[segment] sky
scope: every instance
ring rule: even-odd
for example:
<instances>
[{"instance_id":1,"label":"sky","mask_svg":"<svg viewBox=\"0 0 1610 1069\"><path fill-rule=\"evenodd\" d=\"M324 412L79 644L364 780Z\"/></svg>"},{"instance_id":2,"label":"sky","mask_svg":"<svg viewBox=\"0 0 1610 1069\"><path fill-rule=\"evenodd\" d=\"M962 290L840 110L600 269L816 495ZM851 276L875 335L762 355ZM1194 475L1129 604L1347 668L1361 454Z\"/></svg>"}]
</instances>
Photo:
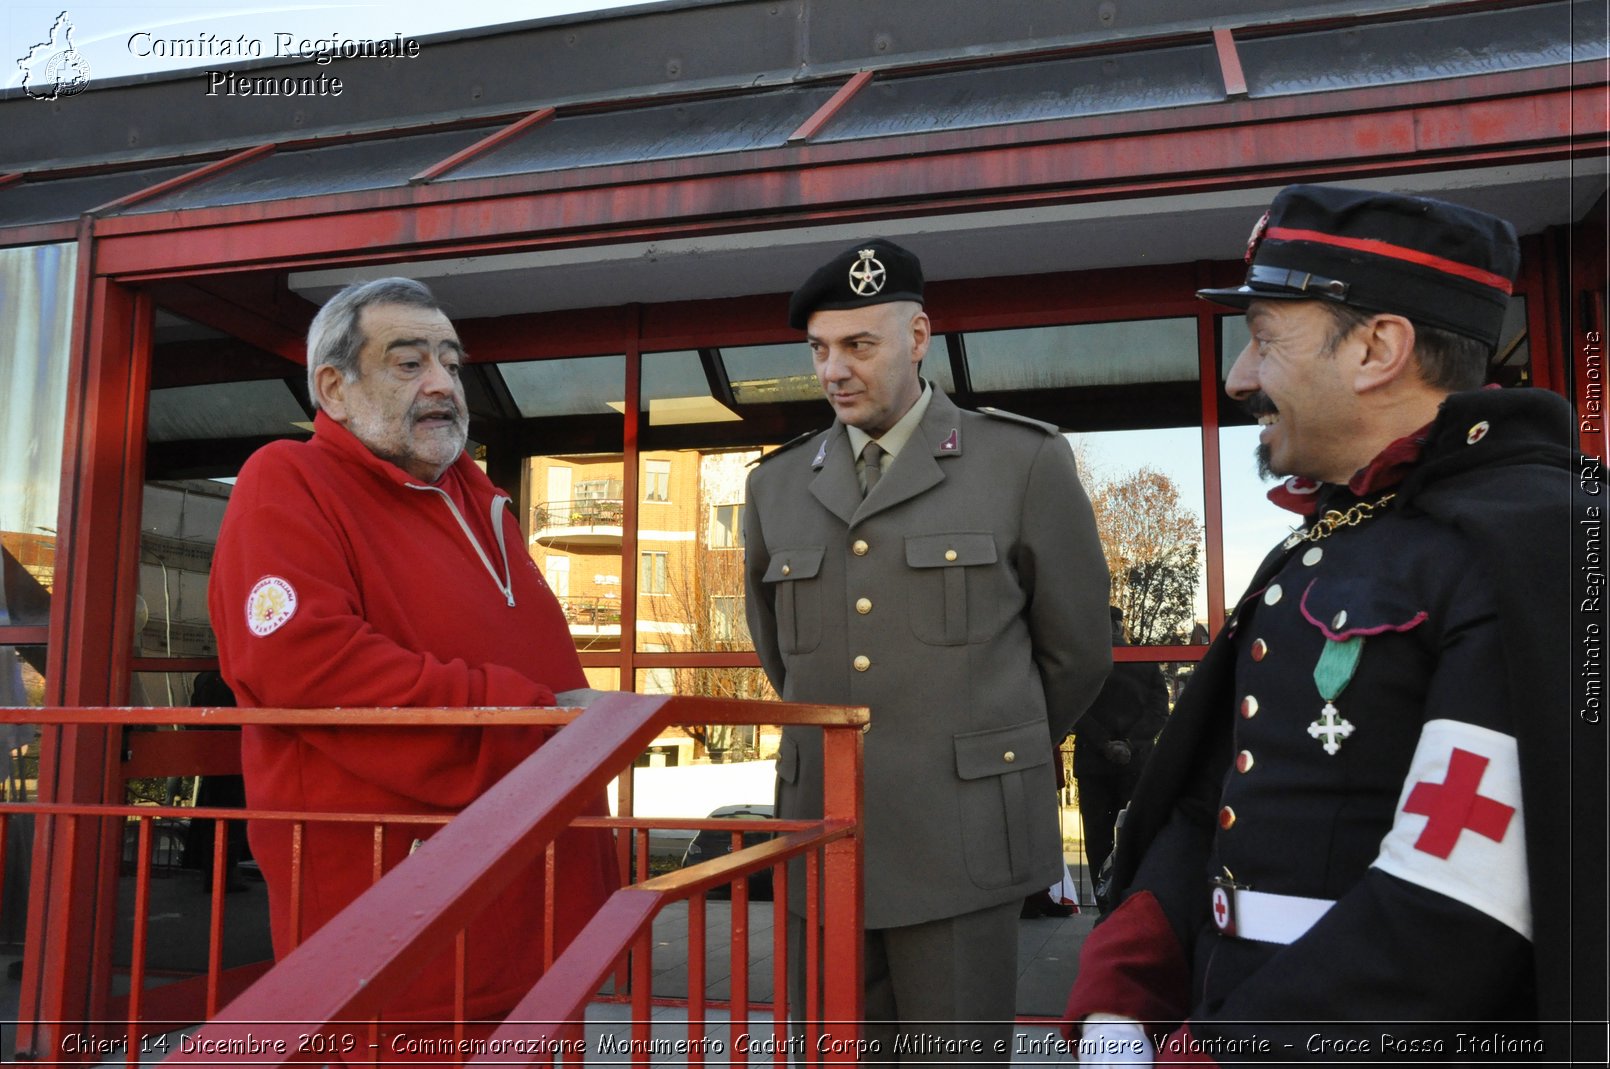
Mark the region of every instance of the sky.
<instances>
[{"instance_id":1,"label":"sky","mask_svg":"<svg viewBox=\"0 0 1610 1069\"><path fill-rule=\"evenodd\" d=\"M293 41L339 38L380 40L400 33L404 38L628 5L608 0L463 0L388 0L384 3L301 4L206 2L140 3L75 0L6 0L0 7L0 89L21 86L24 72L17 65L38 44L50 41L57 18L65 11L72 23L72 45L88 66L90 81L211 65L256 56L206 55L179 57L159 54L171 49L161 41L202 41L204 47L220 48L212 42L245 40L266 58L272 57L285 34ZM59 50L59 42L42 56Z\"/></svg>"},{"instance_id":2,"label":"sky","mask_svg":"<svg viewBox=\"0 0 1610 1069\"><path fill-rule=\"evenodd\" d=\"M1268 501L1266 495L1272 484L1261 481L1256 473L1254 458L1258 429L1255 425L1221 429L1219 439L1221 488L1223 497L1225 554L1225 586L1227 609L1245 588L1266 552L1289 533L1296 518ZM1182 506L1205 520L1201 432L1199 427L1067 435L1077 450L1081 448L1092 479L1113 480L1145 466L1167 475L1180 491ZM1206 619L1205 558L1196 603L1197 619Z\"/></svg>"}]
</instances>

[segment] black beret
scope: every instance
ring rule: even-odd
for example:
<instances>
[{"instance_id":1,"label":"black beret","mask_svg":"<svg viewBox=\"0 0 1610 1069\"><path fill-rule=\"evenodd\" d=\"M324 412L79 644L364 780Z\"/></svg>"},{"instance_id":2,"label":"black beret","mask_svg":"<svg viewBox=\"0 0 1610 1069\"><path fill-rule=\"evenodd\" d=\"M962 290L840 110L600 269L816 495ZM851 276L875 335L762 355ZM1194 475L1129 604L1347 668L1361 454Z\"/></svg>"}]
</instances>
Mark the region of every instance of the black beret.
<instances>
[{"instance_id":1,"label":"black beret","mask_svg":"<svg viewBox=\"0 0 1610 1069\"><path fill-rule=\"evenodd\" d=\"M805 330L814 311L846 309L906 300L922 303L923 297L923 276L920 261L907 250L886 239L875 238L858 243L815 271L792 295L789 306L789 325L795 329Z\"/></svg>"},{"instance_id":2,"label":"black beret","mask_svg":"<svg viewBox=\"0 0 1610 1069\"><path fill-rule=\"evenodd\" d=\"M1295 185L1281 191L1250 236L1246 258L1249 267L1245 283L1237 288L1198 290L1199 297L1241 309L1258 299L1322 299L1371 311L1399 314L1417 322L1473 338L1495 348L1519 263L1519 249L1512 225L1486 213L1434 199L1327 186Z\"/></svg>"}]
</instances>

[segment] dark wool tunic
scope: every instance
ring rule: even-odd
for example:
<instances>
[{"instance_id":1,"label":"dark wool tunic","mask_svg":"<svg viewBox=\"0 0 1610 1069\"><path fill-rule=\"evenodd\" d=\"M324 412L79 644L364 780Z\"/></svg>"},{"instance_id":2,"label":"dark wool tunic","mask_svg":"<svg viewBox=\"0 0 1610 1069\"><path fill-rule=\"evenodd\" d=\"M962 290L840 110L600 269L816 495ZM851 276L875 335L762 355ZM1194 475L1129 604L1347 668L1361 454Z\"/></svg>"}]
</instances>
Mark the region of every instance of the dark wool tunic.
<instances>
[{"instance_id":1,"label":"dark wool tunic","mask_svg":"<svg viewBox=\"0 0 1610 1069\"><path fill-rule=\"evenodd\" d=\"M1587 737L1570 701L1573 522L1588 509L1569 442L1570 414L1563 399L1537 389L1453 394L1422 438L1397 444L1349 487L1313 487L1317 513L1396 496L1358 524L1274 550L1191 679L1145 772L1115 848L1115 883L1125 900L1086 943L1067 1016L1116 1012L1177 1033L1162 1043L1158 1058L1460 1060L1497 1052L1521 1060L1566 1058L1564 1031L1534 1024L1485 1024L1580 1017L1596 982L1602 1020L1602 973L1570 976L1570 944L1603 948L1603 909L1572 908L1568 858L1603 872L1604 736ZM1335 903L1290 942L1250 939L1214 901L1210 880L1217 875L1260 893ZM1573 822L1598 832L1572 843Z\"/></svg>"}]
</instances>

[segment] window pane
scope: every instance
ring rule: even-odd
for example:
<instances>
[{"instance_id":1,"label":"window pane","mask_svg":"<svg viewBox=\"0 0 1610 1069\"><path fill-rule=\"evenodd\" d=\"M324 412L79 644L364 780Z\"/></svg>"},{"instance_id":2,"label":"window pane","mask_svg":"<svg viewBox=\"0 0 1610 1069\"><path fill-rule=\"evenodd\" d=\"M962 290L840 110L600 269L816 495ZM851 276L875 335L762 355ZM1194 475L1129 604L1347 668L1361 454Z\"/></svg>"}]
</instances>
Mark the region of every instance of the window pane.
<instances>
[{"instance_id":1,"label":"window pane","mask_svg":"<svg viewBox=\"0 0 1610 1069\"><path fill-rule=\"evenodd\" d=\"M274 437L307 432L311 418L283 380L265 380L153 389L150 396L148 435L152 442L255 437Z\"/></svg>"},{"instance_id":2,"label":"window pane","mask_svg":"<svg viewBox=\"0 0 1610 1069\"><path fill-rule=\"evenodd\" d=\"M1339 27L1282 36L1239 38L1237 42L1251 97L1307 93L1370 85L1403 86L1410 82L1598 60L1605 56L1606 24L1604 5L1554 3L1508 10L1465 12L1450 16Z\"/></svg>"},{"instance_id":3,"label":"window pane","mask_svg":"<svg viewBox=\"0 0 1610 1069\"><path fill-rule=\"evenodd\" d=\"M1077 430L1090 431L1199 425L1198 364L1195 319L1169 319L1036 327L966 334L962 339L973 396L962 401L965 407L991 405Z\"/></svg>"},{"instance_id":4,"label":"window pane","mask_svg":"<svg viewBox=\"0 0 1610 1069\"><path fill-rule=\"evenodd\" d=\"M618 650L621 631L621 552L624 517L622 459L618 453L592 455L540 456L526 459L525 487L529 503L527 518L531 553L562 606L578 650Z\"/></svg>"},{"instance_id":5,"label":"window pane","mask_svg":"<svg viewBox=\"0 0 1610 1069\"><path fill-rule=\"evenodd\" d=\"M975 391L1015 390L1181 381L1194 381L1197 377L1195 319L1173 319L1038 327L967 334L967 358Z\"/></svg>"},{"instance_id":6,"label":"window pane","mask_svg":"<svg viewBox=\"0 0 1610 1069\"><path fill-rule=\"evenodd\" d=\"M523 133L448 175L454 180L739 151L780 145L833 94L833 89L812 87L762 91L715 98L645 106L615 111L568 113Z\"/></svg>"},{"instance_id":7,"label":"window pane","mask_svg":"<svg viewBox=\"0 0 1610 1069\"><path fill-rule=\"evenodd\" d=\"M207 588L214 548L232 486L229 482L199 479L152 482L145 485L142 515L136 650L143 657L208 657L218 655L208 609ZM186 697L153 699L148 704L187 704ZM137 696L130 698L136 704L145 704Z\"/></svg>"},{"instance_id":8,"label":"window pane","mask_svg":"<svg viewBox=\"0 0 1610 1069\"><path fill-rule=\"evenodd\" d=\"M827 127L819 140L893 136L900 133L985 126L1213 102L1222 99L1222 85L1212 47L1203 43L1095 56L1082 56L876 80L855 96Z\"/></svg>"},{"instance_id":9,"label":"window pane","mask_svg":"<svg viewBox=\"0 0 1610 1069\"><path fill-rule=\"evenodd\" d=\"M1233 610L1265 555L1299 522L1299 517L1269 502L1266 495L1274 484L1259 479L1255 457L1260 429L1255 424L1221 428L1219 439L1223 517L1226 611Z\"/></svg>"},{"instance_id":10,"label":"window pane","mask_svg":"<svg viewBox=\"0 0 1610 1069\"><path fill-rule=\"evenodd\" d=\"M41 707L44 701L46 663L44 646L31 645L27 646L0 646L0 707ZM5 738L12 729L11 725L0 725L0 738ZM19 745L16 741L12 741L11 746ZM28 728L30 737L34 729Z\"/></svg>"},{"instance_id":11,"label":"window pane","mask_svg":"<svg viewBox=\"0 0 1610 1069\"><path fill-rule=\"evenodd\" d=\"M76 255L73 244L0 250L0 435L0 544L5 550L3 582L0 586L0 620L14 625L41 626L48 622L48 593L53 587L55 542L64 432Z\"/></svg>"},{"instance_id":12,"label":"window pane","mask_svg":"<svg viewBox=\"0 0 1610 1069\"><path fill-rule=\"evenodd\" d=\"M35 533L0 531L0 626L18 626L41 627L48 625L50 596L54 580L56 535L49 532Z\"/></svg>"},{"instance_id":13,"label":"window pane","mask_svg":"<svg viewBox=\"0 0 1610 1069\"><path fill-rule=\"evenodd\" d=\"M666 570L663 589L649 591L646 587L638 605L638 648L645 651L656 645L679 652L753 649L745 627L741 627L744 586L741 528L742 505L749 466L760 454L758 450L686 450L669 453L658 452L644 459L645 470L650 464L666 464L670 501L640 510L639 543L645 553L656 551ZM724 613L713 611L717 599L723 599Z\"/></svg>"},{"instance_id":14,"label":"window pane","mask_svg":"<svg viewBox=\"0 0 1610 1069\"><path fill-rule=\"evenodd\" d=\"M624 356L615 355L495 364L523 417L620 413L624 402Z\"/></svg>"},{"instance_id":15,"label":"window pane","mask_svg":"<svg viewBox=\"0 0 1610 1069\"><path fill-rule=\"evenodd\" d=\"M723 347L720 351L735 397L741 403L769 403L783 401L814 401L822 399L822 392L813 370L809 349L802 341L772 345Z\"/></svg>"},{"instance_id":16,"label":"window pane","mask_svg":"<svg viewBox=\"0 0 1610 1069\"><path fill-rule=\"evenodd\" d=\"M1120 431L1068 435L1094 508L1112 583L1111 603L1123 610L1129 639L1135 645L1182 644L1200 640L1198 625L1206 622L1206 562L1201 442L1199 428Z\"/></svg>"},{"instance_id":17,"label":"window pane","mask_svg":"<svg viewBox=\"0 0 1610 1069\"><path fill-rule=\"evenodd\" d=\"M622 355L483 365L507 384L521 417L492 420L519 449L523 514L530 553L559 601L578 651L619 651L622 631L622 583L630 568L623 568L622 549L626 506L622 452L626 362ZM587 668L590 687L618 689L618 668Z\"/></svg>"}]
</instances>

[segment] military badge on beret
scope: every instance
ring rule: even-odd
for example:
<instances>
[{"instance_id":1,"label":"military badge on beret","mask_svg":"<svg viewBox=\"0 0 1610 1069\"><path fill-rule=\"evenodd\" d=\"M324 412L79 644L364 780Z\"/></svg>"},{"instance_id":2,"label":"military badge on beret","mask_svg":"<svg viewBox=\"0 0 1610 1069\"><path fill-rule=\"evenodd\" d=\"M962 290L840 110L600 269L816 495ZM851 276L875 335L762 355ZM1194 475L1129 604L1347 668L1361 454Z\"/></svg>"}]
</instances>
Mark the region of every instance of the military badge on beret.
<instances>
[{"instance_id":1,"label":"military badge on beret","mask_svg":"<svg viewBox=\"0 0 1610 1069\"><path fill-rule=\"evenodd\" d=\"M789 325L796 329L805 329L812 314L820 310L839 310L900 301L922 302L924 280L920 260L909 251L886 239L874 238L859 242L816 270L792 296L789 305Z\"/></svg>"}]
</instances>

